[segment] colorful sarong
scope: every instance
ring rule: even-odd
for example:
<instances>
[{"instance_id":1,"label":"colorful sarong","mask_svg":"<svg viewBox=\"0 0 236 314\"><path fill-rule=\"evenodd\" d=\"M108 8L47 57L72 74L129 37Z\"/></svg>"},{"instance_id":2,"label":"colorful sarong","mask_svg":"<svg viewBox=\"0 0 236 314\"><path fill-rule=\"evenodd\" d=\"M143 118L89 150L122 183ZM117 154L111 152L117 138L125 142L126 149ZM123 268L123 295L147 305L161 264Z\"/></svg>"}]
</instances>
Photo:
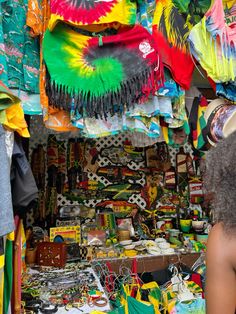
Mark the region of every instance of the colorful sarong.
<instances>
[{"instance_id":1,"label":"colorful sarong","mask_svg":"<svg viewBox=\"0 0 236 314\"><path fill-rule=\"evenodd\" d=\"M74 25L83 26L83 25L106 24L110 23L117 22L124 25L134 25L136 20L137 3L136 1L128 0L118 1L120 0L105 0L101 1L87 0L86 1L82 0L72 1L74 0L51 0L50 3L51 15L49 23L49 29L52 30L60 20Z\"/></svg>"},{"instance_id":2,"label":"colorful sarong","mask_svg":"<svg viewBox=\"0 0 236 314\"><path fill-rule=\"evenodd\" d=\"M163 81L163 69L156 45L151 35L143 27L138 25L132 28L119 30L118 34L101 37L86 36L79 33L65 25L59 24L52 33L50 31L46 31L43 43L43 56L48 71L47 84L46 88L50 103L55 107L69 111L72 107L83 116L85 114L89 117L102 117L109 113L113 115L116 111L123 112L125 107L129 110L136 103L144 102L150 94L154 94L161 85Z\"/></svg>"}]
</instances>

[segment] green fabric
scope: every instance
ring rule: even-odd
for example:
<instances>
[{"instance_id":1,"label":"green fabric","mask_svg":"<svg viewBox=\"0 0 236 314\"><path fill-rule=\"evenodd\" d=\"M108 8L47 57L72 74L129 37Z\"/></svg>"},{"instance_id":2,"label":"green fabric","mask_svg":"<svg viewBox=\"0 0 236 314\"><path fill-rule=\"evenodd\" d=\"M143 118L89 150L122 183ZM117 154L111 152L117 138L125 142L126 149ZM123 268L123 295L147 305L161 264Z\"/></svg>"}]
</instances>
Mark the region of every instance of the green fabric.
<instances>
[{"instance_id":1,"label":"green fabric","mask_svg":"<svg viewBox=\"0 0 236 314\"><path fill-rule=\"evenodd\" d=\"M5 122L7 118L5 110L1 110L0 113L0 124L4 124L4 122Z\"/></svg>"},{"instance_id":2,"label":"green fabric","mask_svg":"<svg viewBox=\"0 0 236 314\"><path fill-rule=\"evenodd\" d=\"M144 314L155 314L155 311L153 305L147 305L137 300L130 296L127 297L128 307L128 313L131 314L139 314L137 313Z\"/></svg>"},{"instance_id":3,"label":"green fabric","mask_svg":"<svg viewBox=\"0 0 236 314\"><path fill-rule=\"evenodd\" d=\"M13 277L12 265L13 261L13 241L11 241L7 239L6 242L5 253L5 257L4 276L4 292L3 299L4 297L3 304L3 314L7 314L8 312L9 306L10 304L12 291Z\"/></svg>"}]
</instances>

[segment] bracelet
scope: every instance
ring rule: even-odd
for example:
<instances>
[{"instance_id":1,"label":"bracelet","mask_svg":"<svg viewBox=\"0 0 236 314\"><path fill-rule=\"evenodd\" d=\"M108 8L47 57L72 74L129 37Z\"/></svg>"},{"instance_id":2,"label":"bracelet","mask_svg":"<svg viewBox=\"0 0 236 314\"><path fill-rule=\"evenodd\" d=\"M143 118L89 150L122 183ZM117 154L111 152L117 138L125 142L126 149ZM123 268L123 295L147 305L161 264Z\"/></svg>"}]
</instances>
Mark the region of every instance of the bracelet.
<instances>
[{"instance_id":1,"label":"bracelet","mask_svg":"<svg viewBox=\"0 0 236 314\"><path fill-rule=\"evenodd\" d=\"M93 300L94 307L95 306L102 307L106 306L108 302L106 298L104 297L100 297L100 298Z\"/></svg>"},{"instance_id":2,"label":"bracelet","mask_svg":"<svg viewBox=\"0 0 236 314\"><path fill-rule=\"evenodd\" d=\"M52 308L49 307L52 305L48 304L43 304L41 308L40 306L40 311L45 314L56 313L58 309L58 305L56 305Z\"/></svg>"},{"instance_id":3,"label":"bracelet","mask_svg":"<svg viewBox=\"0 0 236 314\"><path fill-rule=\"evenodd\" d=\"M36 313L38 313L39 310L41 305L42 305L42 301L40 300L29 300L31 301L27 301L24 307L24 309L35 312Z\"/></svg>"}]
</instances>

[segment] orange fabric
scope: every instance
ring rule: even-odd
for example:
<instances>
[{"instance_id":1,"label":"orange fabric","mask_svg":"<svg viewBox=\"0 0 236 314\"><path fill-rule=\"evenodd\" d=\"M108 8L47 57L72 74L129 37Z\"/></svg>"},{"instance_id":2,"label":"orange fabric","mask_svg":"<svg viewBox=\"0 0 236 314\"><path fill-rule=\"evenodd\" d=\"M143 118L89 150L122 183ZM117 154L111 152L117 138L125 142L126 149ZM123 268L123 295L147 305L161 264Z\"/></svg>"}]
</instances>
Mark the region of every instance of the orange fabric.
<instances>
[{"instance_id":1,"label":"orange fabric","mask_svg":"<svg viewBox=\"0 0 236 314\"><path fill-rule=\"evenodd\" d=\"M71 124L70 117L69 113L63 110L61 110L55 109L49 106L48 109L48 119L44 122L46 127L53 130L61 132L76 131L78 132L78 128L75 127Z\"/></svg>"},{"instance_id":2,"label":"orange fabric","mask_svg":"<svg viewBox=\"0 0 236 314\"><path fill-rule=\"evenodd\" d=\"M45 66L43 62L42 50L41 48L40 55L40 80L39 84L40 92L40 100L43 111L44 122L46 127L61 132L74 131L78 128L73 127L70 121L69 114L62 110L54 109L49 105L48 98L46 94L45 85L46 70ZM50 8L48 0L43 0L40 7L38 0L29 0L28 4L27 21L27 25L31 28L31 32L32 36L40 36L40 47L42 47L42 40L45 32L47 28L50 17Z\"/></svg>"}]
</instances>

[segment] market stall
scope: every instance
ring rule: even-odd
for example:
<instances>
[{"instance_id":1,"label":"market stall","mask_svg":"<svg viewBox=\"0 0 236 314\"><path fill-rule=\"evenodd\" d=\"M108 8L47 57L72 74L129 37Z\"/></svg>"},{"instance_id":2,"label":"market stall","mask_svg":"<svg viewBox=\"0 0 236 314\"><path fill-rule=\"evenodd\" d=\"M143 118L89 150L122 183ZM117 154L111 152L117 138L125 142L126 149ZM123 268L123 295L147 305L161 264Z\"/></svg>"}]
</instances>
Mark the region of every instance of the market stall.
<instances>
[{"instance_id":1,"label":"market stall","mask_svg":"<svg viewBox=\"0 0 236 314\"><path fill-rule=\"evenodd\" d=\"M208 237L214 223L211 200L212 196L204 192L203 182L205 153L235 130L235 50L230 30L235 24L235 1L129 1L85 1L59 0L41 1L31 0L11 3L7 0L0 7L0 140L0 314L43 313L92 313L109 312L114 314L190 312L197 308L199 313L205 313L204 293L206 274L205 256Z\"/></svg>"}]
</instances>

